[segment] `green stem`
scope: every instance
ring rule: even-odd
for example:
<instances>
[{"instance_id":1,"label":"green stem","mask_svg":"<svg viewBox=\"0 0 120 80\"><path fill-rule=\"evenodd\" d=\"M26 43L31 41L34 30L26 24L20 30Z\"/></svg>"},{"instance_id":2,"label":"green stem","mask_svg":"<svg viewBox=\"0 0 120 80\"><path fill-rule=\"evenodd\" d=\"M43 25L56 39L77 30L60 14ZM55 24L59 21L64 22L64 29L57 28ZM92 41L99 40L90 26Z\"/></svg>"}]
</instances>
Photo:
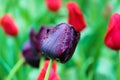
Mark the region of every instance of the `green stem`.
<instances>
[{"instance_id":1,"label":"green stem","mask_svg":"<svg viewBox=\"0 0 120 80\"><path fill-rule=\"evenodd\" d=\"M117 63L118 61L117 70L117 80L120 80L120 75L119 77L120 73L120 54L118 50L117 52L118 57L117 61L118 59Z\"/></svg>"},{"instance_id":2,"label":"green stem","mask_svg":"<svg viewBox=\"0 0 120 80\"><path fill-rule=\"evenodd\" d=\"M51 58L47 69L47 70L44 80L48 80L51 69L53 61Z\"/></svg>"},{"instance_id":3,"label":"green stem","mask_svg":"<svg viewBox=\"0 0 120 80\"><path fill-rule=\"evenodd\" d=\"M39 72L41 70L44 63L45 58L43 57L42 56L39 64Z\"/></svg>"},{"instance_id":4,"label":"green stem","mask_svg":"<svg viewBox=\"0 0 120 80\"><path fill-rule=\"evenodd\" d=\"M22 59L19 60L10 72L6 79L7 80L11 80L13 76L14 76L17 71L25 61L23 57Z\"/></svg>"}]
</instances>

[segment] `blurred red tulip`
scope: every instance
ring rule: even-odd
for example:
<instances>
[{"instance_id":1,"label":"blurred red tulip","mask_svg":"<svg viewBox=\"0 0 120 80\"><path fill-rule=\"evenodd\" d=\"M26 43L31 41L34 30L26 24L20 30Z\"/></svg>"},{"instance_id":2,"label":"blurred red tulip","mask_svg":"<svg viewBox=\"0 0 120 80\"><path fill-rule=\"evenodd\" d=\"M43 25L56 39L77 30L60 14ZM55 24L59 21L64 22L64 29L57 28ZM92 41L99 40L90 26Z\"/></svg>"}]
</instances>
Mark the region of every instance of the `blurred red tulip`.
<instances>
[{"instance_id":1,"label":"blurred red tulip","mask_svg":"<svg viewBox=\"0 0 120 80\"><path fill-rule=\"evenodd\" d=\"M16 36L18 33L18 29L13 19L10 15L6 14L4 15L3 16L1 20L1 25L5 33L11 36Z\"/></svg>"},{"instance_id":2,"label":"blurred red tulip","mask_svg":"<svg viewBox=\"0 0 120 80\"><path fill-rule=\"evenodd\" d=\"M83 30L86 26L86 23L83 15L78 5L76 4L78 3L73 2L69 2L67 3L68 15L68 23L72 25L73 25L77 32L79 32Z\"/></svg>"},{"instance_id":3,"label":"blurred red tulip","mask_svg":"<svg viewBox=\"0 0 120 80\"><path fill-rule=\"evenodd\" d=\"M46 5L49 10L55 12L59 10L61 6L61 2L62 4L61 0L46 0Z\"/></svg>"},{"instance_id":4,"label":"blurred red tulip","mask_svg":"<svg viewBox=\"0 0 120 80\"><path fill-rule=\"evenodd\" d=\"M110 19L110 21L108 27L107 32L105 36L104 42L106 45L108 47L114 50L119 50L120 48L120 23L119 25L120 21L120 14L116 13L112 15Z\"/></svg>"},{"instance_id":5,"label":"blurred red tulip","mask_svg":"<svg viewBox=\"0 0 120 80\"><path fill-rule=\"evenodd\" d=\"M48 80L60 80L58 74L56 72L56 65L57 67L56 62L53 62L52 66ZM44 63L43 67L37 79L38 80L44 80L47 68L48 68L49 60L46 60Z\"/></svg>"}]
</instances>

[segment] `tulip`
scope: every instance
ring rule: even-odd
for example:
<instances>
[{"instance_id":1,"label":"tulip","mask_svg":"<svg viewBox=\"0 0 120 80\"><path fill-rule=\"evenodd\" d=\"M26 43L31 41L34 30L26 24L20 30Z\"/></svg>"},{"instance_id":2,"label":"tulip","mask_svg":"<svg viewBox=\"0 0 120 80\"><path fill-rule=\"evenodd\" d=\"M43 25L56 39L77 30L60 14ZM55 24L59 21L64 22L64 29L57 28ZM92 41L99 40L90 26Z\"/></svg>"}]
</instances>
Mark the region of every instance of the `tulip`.
<instances>
[{"instance_id":1,"label":"tulip","mask_svg":"<svg viewBox=\"0 0 120 80\"><path fill-rule=\"evenodd\" d=\"M39 66L40 56L36 53L34 53L34 51L31 46L30 41L27 41L24 45L22 50L23 56L28 64L29 64L33 67L34 67L38 68Z\"/></svg>"},{"instance_id":2,"label":"tulip","mask_svg":"<svg viewBox=\"0 0 120 80\"><path fill-rule=\"evenodd\" d=\"M5 16L4 14L1 20L1 25L4 31L7 35L13 36L17 36L18 32L18 30L17 26L14 21L12 17L10 15L6 14Z\"/></svg>"},{"instance_id":3,"label":"tulip","mask_svg":"<svg viewBox=\"0 0 120 80\"><path fill-rule=\"evenodd\" d=\"M119 25L120 19L120 14L116 13L111 16L110 20L107 31L105 37L104 42L106 46L114 50L120 50L120 23Z\"/></svg>"},{"instance_id":4,"label":"tulip","mask_svg":"<svg viewBox=\"0 0 120 80\"><path fill-rule=\"evenodd\" d=\"M73 25L73 26L77 32L81 32L86 26L86 23L83 15L82 12L77 4L78 3L73 2L69 2L67 3L68 15L68 23L72 25Z\"/></svg>"},{"instance_id":5,"label":"tulip","mask_svg":"<svg viewBox=\"0 0 120 80\"><path fill-rule=\"evenodd\" d=\"M56 62L53 62L51 70L50 69L50 74L48 80L60 80L56 70L56 65L57 67ZM43 67L37 79L38 80L44 80L47 69L49 62L49 60L46 60L44 63Z\"/></svg>"},{"instance_id":6,"label":"tulip","mask_svg":"<svg viewBox=\"0 0 120 80\"><path fill-rule=\"evenodd\" d=\"M43 52L44 55L49 58L54 59L63 63L67 62L72 56L74 52L77 45L78 41L80 37L80 33L79 32L75 32L77 31L73 28L74 27L70 25L65 23L62 23L58 25L57 26L52 28L42 27L41 28L39 31L39 33L35 35L32 35L33 34L34 34L32 30L31 32L31 43L34 44L34 47L35 45L38 50L39 48L39 51Z\"/></svg>"},{"instance_id":7,"label":"tulip","mask_svg":"<svg viewBox=\"0 0 120 80\"><path fill-rule=\"evenodd\" d=\"M46 0L46 5L49 10L55 12L59 10L61 6L61 0Z\"/></svg>"},{"instance_id":8,"label":"tulip","mask_svg":"<svg viewBox=\"0 0 120 80\"><path fill-rule=\"evenodd\" d=\"M47 38L44 39L42 44L42 48L41 48L43 53L48 57L56 60L62 62L60 63L64 63L68 61L72 56L74 52L80 36L80 33L75 31L75 28L74 30L73 26L70 25L65 23L64 23L57 25L57 26L50 30L49 31L47 35Z\"/></svg>"}]
</instances>

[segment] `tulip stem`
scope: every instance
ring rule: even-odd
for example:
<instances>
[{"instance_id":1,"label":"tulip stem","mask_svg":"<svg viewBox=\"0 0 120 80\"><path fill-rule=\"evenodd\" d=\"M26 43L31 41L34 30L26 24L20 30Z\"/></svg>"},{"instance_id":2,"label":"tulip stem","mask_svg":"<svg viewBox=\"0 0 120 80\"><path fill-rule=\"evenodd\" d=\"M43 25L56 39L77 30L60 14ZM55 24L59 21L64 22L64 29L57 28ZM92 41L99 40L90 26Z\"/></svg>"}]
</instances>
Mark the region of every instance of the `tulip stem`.
<instances>
[{"instance_id":1,"label":"tulip stem","mask_svg":"<svg viewBox=\"0 0 120 80\"><path fill-rule=\"evenodd\" d=\"M22 65L25 61L24 58L21 58L12 69L9 74L5 80L11 80L17 71Z\"/></svg>"},{"instance_id":2,"label":"tulip stem","mask_svg":"<svg viewBox=\"0 0 120 80\"><path fill-rule=\"evenodd\" d=\"M53 61L51 58L47 69L47 70L44 80L48 80L51 69Z\"/></svg>"},{"instance_id":3,"label":"tulip stem","mask_svg":"<svg viewBox=\"0 0 120 80\"><path fill-rule=\"evenodd\" d=\"M41 70L44 63L45 58L43 57L42 56L39 64L39 72Z\"/></svg>"},{"instance_id":4,"label":"tulip stem","mask_svg":"<svg viewBox=\"0 0 120 80\"><path fill-rule=\"evenodd\" d=\"M117 80L120 80L120 75L119 77L120 73L120 52L118 50L117 52L118 60L117 73Z\"/></svg>"}]
</instances>

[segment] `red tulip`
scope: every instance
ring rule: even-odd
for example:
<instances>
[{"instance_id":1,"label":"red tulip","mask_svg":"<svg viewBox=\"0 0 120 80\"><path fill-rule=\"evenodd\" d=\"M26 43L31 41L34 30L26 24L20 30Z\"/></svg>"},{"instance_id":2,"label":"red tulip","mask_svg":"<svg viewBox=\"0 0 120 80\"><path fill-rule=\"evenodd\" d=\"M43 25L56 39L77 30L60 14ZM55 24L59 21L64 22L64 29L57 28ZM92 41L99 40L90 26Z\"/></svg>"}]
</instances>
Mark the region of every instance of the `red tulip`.
<instances>
[{"instance_id":1,"label":"red tulip","mask_svg":"<svg viewBox=\"0 0 120 80\"><path fill-rule=\"evenodd\" d=\"M4 14L1 20L1 24L3 29L5 33L11 36L16 36L18 34L18 30L17 26L14 21L12 17L10 15L6 14L5 16Z\"/></svg>"},{"instance_id":2,"label":"red tulip","mask_svg":"<svg viewBox=\"0 0 120 80\"><path fill-rule=\"evenodd\" d=\"M78 3L73 2L69 2L68 4L67 2L68 16L68 23L72 25L73 25L76 30L76 31L80 32L81 31L86 27L86 23L83 15L78 5L76 4Z\"/></svg>"},{"instance_id":3,"label":"red tulip","mask_svg":"<svg viewBox=\"0 0 120 80\"><path fill-rule=\"evenodd\" d=\"M55 12L59 10L61 6L61 0L46 0L46 5L49 10Z\"/></svg>"},{"instance_id":4,"label":"red tulip","mask_svg":"<svg viewBox=\"0 0 120 80\"><path fill-rule=\"evenodd\" d=\"M56 72L56 62L53 62L52 66L48 80L60 80L58 74ZM43 67L37 79L38 80L44 80L46 72L49 62L49 60L46 60L44 63Z\"/></svg>"},{"instance_id":5,"label":"red tulip","mask_svg":"<svg viewBox=\"0 0 120 80\"><path fill-rule=\"evenodd\" d=\"M119 50L120 48L120 14L116 13L112 15L110 19L110 21L108 27L107 32L105 36L104 42L106 45L108 47L114 50Z\"/></svg>"}]
</instances>

